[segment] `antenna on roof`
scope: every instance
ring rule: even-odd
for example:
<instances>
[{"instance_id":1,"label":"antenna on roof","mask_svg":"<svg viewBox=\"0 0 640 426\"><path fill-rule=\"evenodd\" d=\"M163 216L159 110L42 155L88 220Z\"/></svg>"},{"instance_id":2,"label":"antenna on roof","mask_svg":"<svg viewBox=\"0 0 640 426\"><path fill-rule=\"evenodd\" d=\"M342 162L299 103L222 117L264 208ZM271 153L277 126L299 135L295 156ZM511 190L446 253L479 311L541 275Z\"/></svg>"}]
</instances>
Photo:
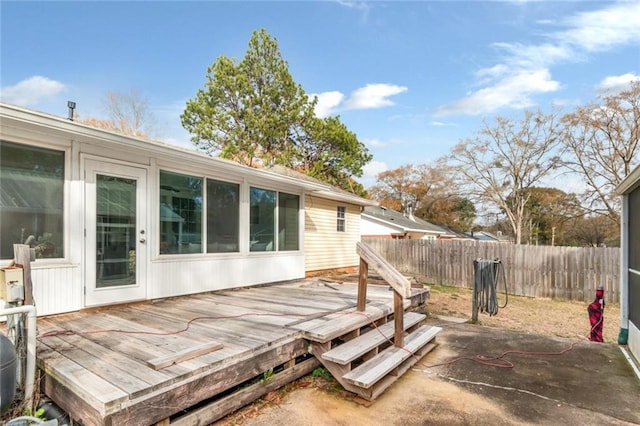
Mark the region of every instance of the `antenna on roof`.
<instances>
[{"instance_id":1,"label":"antenna on roof","mask_svg":"<svg viewBox=\"0 0 640 426\"><path fill-rule=\"evenodd\" d=\"M76 107L76 103L72 101L68 101L67 103L68 109L68 119L71 121L75 120L74 119L74 111Z\"/></svg>"}]
</instances>

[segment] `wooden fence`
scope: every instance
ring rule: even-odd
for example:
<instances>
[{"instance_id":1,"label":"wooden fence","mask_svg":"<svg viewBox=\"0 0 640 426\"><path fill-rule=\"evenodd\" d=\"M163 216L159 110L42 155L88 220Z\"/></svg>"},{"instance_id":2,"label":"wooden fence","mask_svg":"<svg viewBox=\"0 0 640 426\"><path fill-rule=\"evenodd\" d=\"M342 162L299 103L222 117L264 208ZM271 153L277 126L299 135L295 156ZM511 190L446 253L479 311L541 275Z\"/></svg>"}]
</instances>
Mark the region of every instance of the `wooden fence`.
<instances>
[{"instance_id":1,"label":"wooden fence","mask_svg":"<svg viewBox=\"0 0 640 426\"><path fill-rule=\"evenodd\" d=\"M601 284L605 286L607 300L619 303L619 276L620 248L612 248L531 246L471 241L454 241L399 240L364 238L364 240L383 256L398 270L405 274L417 276L430 283L443 285L473 288L473 261L477 259L500 259L503 263L509 294L536 297L544 297L586 301L594 299L597 286Z\"/></svg>"}]
</instances>

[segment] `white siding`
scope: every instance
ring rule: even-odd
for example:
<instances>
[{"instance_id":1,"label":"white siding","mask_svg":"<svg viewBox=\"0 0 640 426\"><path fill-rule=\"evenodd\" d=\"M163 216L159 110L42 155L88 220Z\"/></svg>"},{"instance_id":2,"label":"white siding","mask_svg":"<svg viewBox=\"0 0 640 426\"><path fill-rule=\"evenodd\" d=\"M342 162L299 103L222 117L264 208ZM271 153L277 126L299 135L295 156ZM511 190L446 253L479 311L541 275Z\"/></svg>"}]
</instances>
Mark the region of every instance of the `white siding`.
<instances>
[{"instance_id":1,"label":"white siding","mask_svg":"<svg viewBox=\"0 0 640 426\"><path fill-rule=\"evenodd\" d=\"M388 226L379 222L372 221L367 218L363 216L361 220L361 235L366 236L384 236L388 237L392 234L402 233L402 230L400 228Z\"/></svg>"},{"instance_id":2,"label":"white siding","mask_svg":"<svg viewBox=\"0 0 640 426\"><path fill-rule=\"evenodd\" d=\"M304 255L300 252L292 252L286 255L281 252L277 254L253 254L245 256L231 257L222 257L215 259L178 259L155 261L151 263L151 271L148 288L148 299L197 293L287 280L298 279L304 277Z\"/></svg>"},{"instance_id":3,"label":"white siding","mask_svg":"<svg viewBox=\"0 0 640 426\"><path fill-rule=\"evenodd\" d=\"M61 266L43 267L33 266L31 271L33 287L33 295L35 302L38 315L48 315L75 311L82 308L83 296L83 289L80 278L80 267L71 265L59 265ZM33 265L37 265L36 261Z\"/></svg>"},{"instance_id":4,"label":"white siding","mask_svg":"<svg viewBox=\"0 0 640 426\"><path fill-rule=\"evenodd\" d=\"M313 271L357 266L360 260L356 252L356 244L360 239L360 206L350 204L307 195L305 199L305 234L304 238L305 264L305 271ZM343 233L337 231L337 206L346 207L346 229Z\"/></svg>"}]
</instances>

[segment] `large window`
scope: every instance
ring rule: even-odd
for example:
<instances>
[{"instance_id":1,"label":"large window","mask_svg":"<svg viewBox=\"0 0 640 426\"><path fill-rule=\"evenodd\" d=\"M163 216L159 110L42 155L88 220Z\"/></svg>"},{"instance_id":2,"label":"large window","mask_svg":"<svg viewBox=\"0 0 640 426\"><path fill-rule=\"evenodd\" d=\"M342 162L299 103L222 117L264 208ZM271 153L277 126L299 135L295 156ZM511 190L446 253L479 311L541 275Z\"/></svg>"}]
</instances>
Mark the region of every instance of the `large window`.
<instances>
[{"instance_id":1,"label":"large window","mask_svg":"<svg viewBox=\"0 0 640 426\"><path fill-rule=\"evenodd\" d=\"M299 213L300 203L298 195L283 193L257 188L250 188L250 251L283 251L299 249ZM275 229L279 230L276 235Z\"/></svg>"},{"instance_id":2,"label":"large window","mask_svg":"<svg viewBox=\"0 0 640 426\"><path fill-rule=\"evenodd\" d=\"M278 250L282 251L289 250L299 250L299 196L297 195L283 193L279 193L278 214L279 223Z\"/></svg>"},{"instance_id":3,"label":"large window","mask_svg":"<svg viewBox=\"0 0 640 426\"><path fill-rule=\"evenodd\" d=\"M18 243L27 244L35 248L36 258L64 258L63 202L64 198L64 152L0 141L0 258L9 259L13 257L13 244Z\"/></svg>"},{"instance_id":4,"label":"large window","mask_svg":"<svg viewBox=\"0 0 640 426\"><path fill-rule=\"evenodd\" d=\"M203 199L202 178L170 172L160 171L160 254L187 253L202 253L202 219Z\"/></svg>"},{"instance_id":5,"label":"large window","mask_svg":"<svg viewBox=\"0 0 640 426\"><path fill-rule=\"evenodd\" d=\"M250 251L275 251L275 220L276 192L258 188L250 188Z\"/></svg>"},{"instance_id":6,"label":"large window","mask_svg":"<svg viewBox=\"0 0 640 426\"><path fill-rule=\"evenodd\" d=\"M207 179L207 253L230 252L235 252L239 251L239 185L230 183Z\"/></svg>"}]
</instances>

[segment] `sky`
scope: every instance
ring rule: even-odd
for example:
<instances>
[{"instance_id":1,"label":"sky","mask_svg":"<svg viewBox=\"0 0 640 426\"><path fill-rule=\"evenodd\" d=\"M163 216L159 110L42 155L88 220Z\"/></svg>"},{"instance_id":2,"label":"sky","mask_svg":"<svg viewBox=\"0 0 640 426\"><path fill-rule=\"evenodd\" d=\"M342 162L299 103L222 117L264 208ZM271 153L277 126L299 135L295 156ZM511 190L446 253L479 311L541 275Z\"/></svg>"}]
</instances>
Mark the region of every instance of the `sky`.
<instances>
[{"instance_id":1,"label":"sky","mask_svg":"<svg viewBox=\"0 0 640 426\"><path fill-rule=\"evenodd\" d=\"M265 28L275 39L294 79L309 94L318 96L318 116L339 115L343 123L365 144L373 156L360 181L367 187L375 183L375 174L404 165L430 163L448 153L457 142L474 136L485 122L490 123L498 116L521 119L525 110L560 108L565 111L596 101L600 95L618 92L640 77L640 1L409 1L255 1L251 2L187 1L100 1L0 1L0 101L66 117L68 100L74 100L79 117L106 118L103 99L108 91L124 92L139 91L157 119L158 139L185 147L192 147L189 135L181 126L179 117L186 104L205 85L207 70L220 55L242 59L253 31Z\"/></svg>"}]
</instances>

